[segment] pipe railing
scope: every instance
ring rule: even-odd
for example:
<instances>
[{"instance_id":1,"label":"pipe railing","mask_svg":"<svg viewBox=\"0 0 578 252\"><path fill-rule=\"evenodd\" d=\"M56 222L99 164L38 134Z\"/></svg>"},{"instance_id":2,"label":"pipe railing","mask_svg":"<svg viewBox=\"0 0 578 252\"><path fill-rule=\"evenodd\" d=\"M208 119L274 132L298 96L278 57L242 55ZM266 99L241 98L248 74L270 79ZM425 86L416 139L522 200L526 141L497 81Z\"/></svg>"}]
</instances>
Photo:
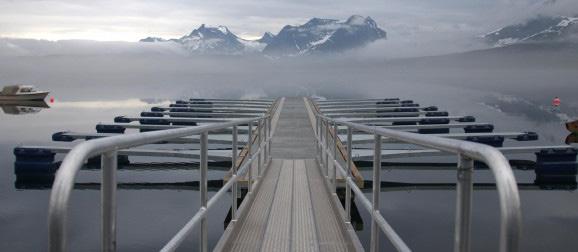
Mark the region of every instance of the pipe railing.
<instances>
[{"instance_id":1,"label":"pipe railing","mask_svg":"<svg viewBox=\"0 0 578 252\"><path fill-rule=\"evenodd\" d=\"M456 214L454 242L454 251L470 251L471 210L473 185L472 178L474 160L480 161L486 164L494 174L499 197L501 217L499 252L518 251L521 231L521 215L519 193L514 175L508 161L499 150L488 145L394 130L360 124L338 119L326 117L315 110L317 155L326 176L334 190L337 184L333 176L329 177L329 163L333 164L333 170L340 172L345 179L346 188L345 209L345 221L350 220L351 189L356 197L371 214L372 224L370 245L371 251L379 251L378 227L385 234L398 251L411 251L405 243L388 223L379 211L380 176L381 164L381 139L385 137L399 141L424 147L457 154L459 159L457 170L458 174ZM374 135L373 196L371 202L352 179L350 169L352 161L352 130L360 131ZM339 126L347 126L347 155L343 161L346 165L345 169L334 154L336 145L332 144L331 137L335 141L338 136L336 131L332 136L329 131L334 130Z\"/></svg>"},{"instance_id":2,"label":"pipe railing","mask_svg":"<svg viewBox=\"0 0 578 252\"><path fill-rule=\"evenodd\" d=\"M269 119L272 115L268 114L264 116L227 122L190 127L107 137L84 142L74 147L66 156L56 174L50 197L48 216L49 248L50 252L66 251L67 243L66 224L69 201L74 185L75 177L87 159L101 155L102 176L101 191L102 226L101 233L101 251L116 251L116 189L117 153L121 150L162 141L195 135L200 135L201 150L200 159L200 191L201 207L185 226L175 235L162 251L173 251L178 247L193 228L201 224L199 251L207 251L208 245L206 214L213 207L215 202L224 196L230 188L233 194L237 194L237 182L242 175L251 170L256 156L260 161L264 149L269 147L271 140L271 135L259 136L256 150L248 153L248 157L237 170L236 164L237 156L237 129L239 125L258 125L257 134L264 132L271 133L270 129L262 130L258 127L270 127ZM232 156L233 173L231 179L209 200L207 196L208 138L209 132L233 127ZM266 151L263 155L266 163L271 159ZM236 207L236 195L232 195L232 206ZM253 144L249 141L248 148ZM249 136L253 133L249 131Z\"/></svg>"}]
</instances>

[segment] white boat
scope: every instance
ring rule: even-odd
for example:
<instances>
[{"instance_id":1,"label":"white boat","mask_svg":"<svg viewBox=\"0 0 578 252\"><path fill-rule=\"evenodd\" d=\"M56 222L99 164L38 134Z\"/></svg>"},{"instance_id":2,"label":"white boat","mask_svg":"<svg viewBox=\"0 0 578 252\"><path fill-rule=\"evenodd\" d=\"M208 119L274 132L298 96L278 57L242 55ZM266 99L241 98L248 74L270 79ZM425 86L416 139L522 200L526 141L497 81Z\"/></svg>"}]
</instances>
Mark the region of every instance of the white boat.
<instances>
[{"instance_id":1,"label":"white boat","mask_svg":"<svg viewBox=\"0 0 578 252\"><path fill-rule=\"evenodd\" d=\"M34 86L22 85L14 85L10 86L5 86L0 93L0 101L21 101L28 100L26 101L37 100L44 100L46 96L47 96L49 92L43 91L37 91Z\"/></svg>"}]
</instances>

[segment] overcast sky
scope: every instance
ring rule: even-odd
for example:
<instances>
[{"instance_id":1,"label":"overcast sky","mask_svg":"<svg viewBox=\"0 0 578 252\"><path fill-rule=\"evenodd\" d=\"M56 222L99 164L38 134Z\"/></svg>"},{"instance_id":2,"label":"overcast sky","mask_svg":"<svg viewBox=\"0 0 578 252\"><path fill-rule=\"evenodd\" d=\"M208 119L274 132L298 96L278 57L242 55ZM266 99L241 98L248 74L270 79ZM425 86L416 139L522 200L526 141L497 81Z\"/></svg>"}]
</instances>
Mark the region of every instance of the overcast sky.
<instances>
[{"instance_id":1,"label":"overcast sky","mask_svg":"<svg viewBox=\"0 0 578 252\"><path fill-rule=\"evenodd\" d=\"M106 41L135 41L146 36L156 36L168 38L183 36L201 24L228 26L235 34L245 38L255 38L267 31L277 33L285 24L300 24L313 17L344 19L353 14L358 14L374 18L382 28L388 32L389 40L444 37L456 35L473 36L496 28L502 25L523 20L538 13L572 15L578 13L578 0L393 0L337 1L333 0L307 1L303 0L281 1L252 0L248 1L234 0L190 1L181 0L147 1L127 0L123 1L49 0L0 0L0 37L32 38L53 40L74 39L82 39Z\"/></svg>"}]
</instances>

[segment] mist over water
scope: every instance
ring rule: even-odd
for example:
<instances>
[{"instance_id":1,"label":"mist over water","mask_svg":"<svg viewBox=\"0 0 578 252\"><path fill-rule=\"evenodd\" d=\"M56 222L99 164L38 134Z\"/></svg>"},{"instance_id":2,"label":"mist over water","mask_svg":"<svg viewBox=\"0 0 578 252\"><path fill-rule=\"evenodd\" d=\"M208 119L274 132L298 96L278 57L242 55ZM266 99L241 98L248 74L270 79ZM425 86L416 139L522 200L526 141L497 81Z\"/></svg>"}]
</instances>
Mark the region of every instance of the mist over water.
<instances>
[{"instance_id":1,"label":"mist over water","mask_svg":"<svg viewBox=\"0 0 578 252\"><path fill-rule=\"evenodd\" d=\"M152 98L178 99L188 97L221 97L225 98L294 96L299 95L317 95L335 98L343 97L420 96L431 97L430 93L449 88L477 90L521 97L537 103L547 104L555 96L560 96L566 106L577 107L578 102L568 95L576 92L578 72L577 45L558 48L540 48L496 49L443 56L388 60L368 56L365 51L354 51L334 56L320 56L277 58L256 55L242 56L211 56L163 53L149 49L137 48L133 51L111 46L108 54L106 49L76 51L72 48L68 54L63 50L46 54L34 54L26 56L0 56L0 84L5 85L18 83L35 85L42 89L49 90L56 99L66 101L103 99Z\"/></svg>"}]
</instances>

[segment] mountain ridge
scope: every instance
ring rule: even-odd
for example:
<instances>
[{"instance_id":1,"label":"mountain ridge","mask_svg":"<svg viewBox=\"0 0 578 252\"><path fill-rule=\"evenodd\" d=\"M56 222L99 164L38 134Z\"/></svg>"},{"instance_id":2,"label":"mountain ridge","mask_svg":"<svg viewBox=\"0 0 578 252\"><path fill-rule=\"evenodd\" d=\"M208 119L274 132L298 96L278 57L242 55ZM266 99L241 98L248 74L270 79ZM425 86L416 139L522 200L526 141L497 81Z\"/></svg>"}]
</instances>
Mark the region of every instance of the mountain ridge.
<instances>
[{"instance_id":1,"label":"mountain ridge","mask_svg":"<svg viewBox=\"0 0 578 252\"><path fill-rule=\"evenodd\" d=\"M179 44L193 54L215 54L234 55L252 53L260 53L273 56L292 56L322 53L337 53L364 46L376 40L386 38L386 32L378 27L377 23L370 17L365 17L357 15L353 15L343 22L336 19L313 18L301 25L287 25L282 28L277 35L267 32L260 38L255 40L248 40L238 37L225 26L210 27L203 24L189 34L176 39L166 39L158 37L149 37L139 40L139 42L150 43L158 43L173 42Z\"/></svg>"},{"instance_id":2,"label":"mountain ridge","mask_svg":"<svg viewBox=\"0 0 578 252\"><path fill-rule=\"evenodd\" d=\"M538 16L521 23L509 25L483 35L481 37L486 43L495 47L500 47L514 44L534 42L540 43L549 42L559 42L578 41L578 17L560 16Z\"/></svg>"}]
</instances>

